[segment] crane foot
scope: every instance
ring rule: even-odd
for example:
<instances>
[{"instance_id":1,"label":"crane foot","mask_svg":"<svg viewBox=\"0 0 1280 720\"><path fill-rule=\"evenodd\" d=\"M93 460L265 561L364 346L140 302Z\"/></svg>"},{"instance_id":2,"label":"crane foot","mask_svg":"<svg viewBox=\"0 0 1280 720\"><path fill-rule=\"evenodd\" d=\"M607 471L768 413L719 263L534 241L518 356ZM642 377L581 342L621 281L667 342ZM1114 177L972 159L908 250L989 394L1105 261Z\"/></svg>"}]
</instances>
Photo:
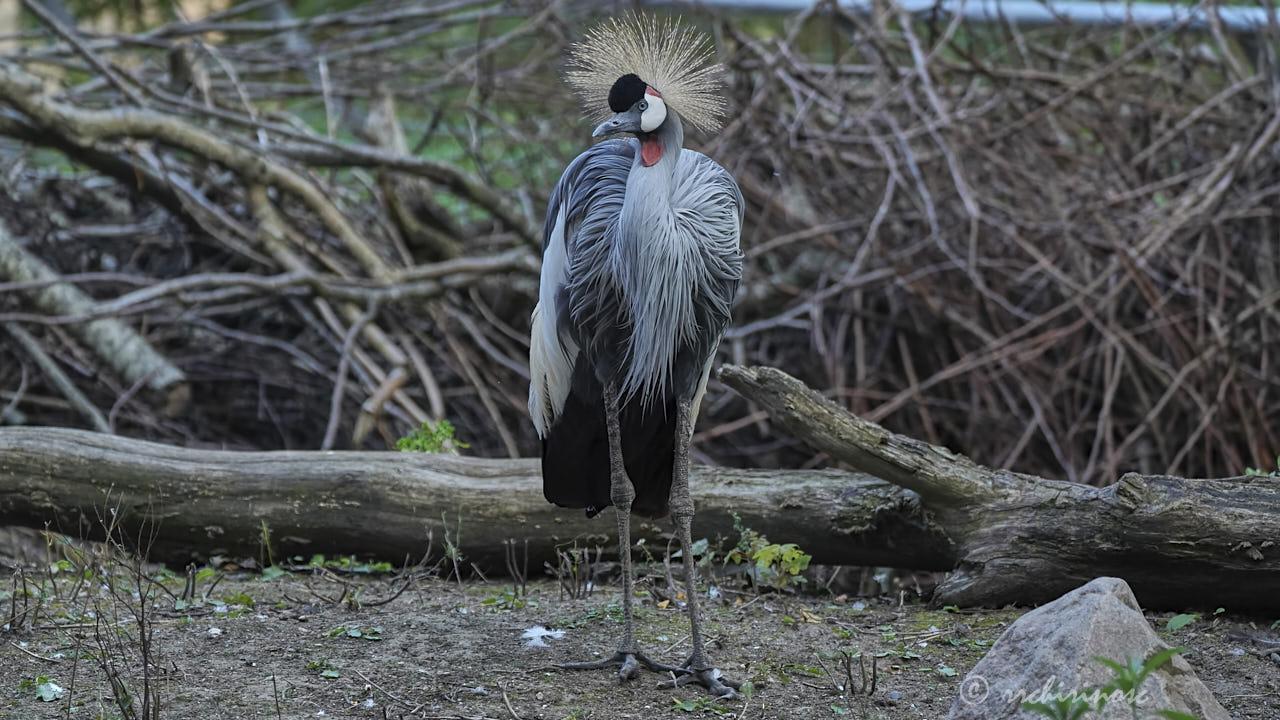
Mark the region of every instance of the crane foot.
<instances>
[{"instance_id":1,"label":"crane foot","mask_svg":"<svg viewBox=\"0 0 1280 720\"><path fill-rule=\"evenodd\" d=\"M723 676L717 668L710 668L692 669L687 664L681 668L681 674L671 680L660 683L658 687L667 688L673 688L691 684L699 684L708 690L710 694L719 699L731 699L737 697L737 690L741 687L741 683Z\"/></svg>"},{"instance_id":2,"label":"crane foot","mask_svg":"<svg viewBox=\"0 0 1280 720\"><path fill-rule=\"evenodd\" d=\"M643 654L638 652L628 652L620 650L609 657L597 661L579 662L558 664L554 666L559 669L570 670L593 670L614 667L618 668L619 683L636 678L639 674L641 666L655 672L682 675L690 672L687 668L668 665L651 660Z\"/></svg>"}]
</instances>

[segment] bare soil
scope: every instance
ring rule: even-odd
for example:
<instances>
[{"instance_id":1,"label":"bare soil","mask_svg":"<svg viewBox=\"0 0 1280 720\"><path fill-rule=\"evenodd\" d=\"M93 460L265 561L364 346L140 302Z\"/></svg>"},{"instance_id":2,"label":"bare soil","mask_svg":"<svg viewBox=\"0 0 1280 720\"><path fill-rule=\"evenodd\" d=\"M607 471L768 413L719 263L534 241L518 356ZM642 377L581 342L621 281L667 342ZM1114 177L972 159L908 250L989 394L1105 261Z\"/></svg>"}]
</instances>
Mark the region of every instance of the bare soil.
<instances>
[{"instance_id":1,"label":"bare soil","mask_svg":"<svg viewBox=\"0 0 1280 720\"><path fill-rule=\"evenodd\" d=\"M195 591L208 599L181 606L168 593L152 589L151 679L158 688L162 718L396 718L593 719L713 716L748 718L944 718L963 678L1023 609L951 612L877 599L724 591L707 603L711 654L728 676L755 684L750 698L711 702L698 688L660 689L652 672L620 687L612 671L566 672L551 668L554 663L595 658L614 649L622 626L617 588L605 586L586 599L568 599L553 581L535 581L521 601L502 583L418 578L396 597L397 582L388 575L291 573L270 579L244 571L227 574L211 591L207 572ZM75 573L62 572L51 581L32 569L25 594L20 581L0 592L1 615L31 607L39 585L45 601L4 634L0 646L0 716L7 718L123 718L98 660L103 645L139 705L142 676L134 602L91 602L90 582L73 594ZM1168 615L1149 617L1170 642L1190 647L1186 657L1234 718L1275 720L1280 714L1280 665L1270 656L1280 639L1268 619L1235 617L1229 610L1170 633L1164 628ZM663 604L664 580L656 574L638 588L638 640L657 659L678 664L688 653L687 619L678 597ZM861 694L858 661L851 661L853 688L845 674L842 651L876 659L876 687ZM545 637L546 647L529 647L521 635L538 626L563 631L563 637ZM42 675L63 691L58 699L41 701ZM180 596L186 579L178 575L161 580L167 591Z\"/></svg>"}]
</instances>

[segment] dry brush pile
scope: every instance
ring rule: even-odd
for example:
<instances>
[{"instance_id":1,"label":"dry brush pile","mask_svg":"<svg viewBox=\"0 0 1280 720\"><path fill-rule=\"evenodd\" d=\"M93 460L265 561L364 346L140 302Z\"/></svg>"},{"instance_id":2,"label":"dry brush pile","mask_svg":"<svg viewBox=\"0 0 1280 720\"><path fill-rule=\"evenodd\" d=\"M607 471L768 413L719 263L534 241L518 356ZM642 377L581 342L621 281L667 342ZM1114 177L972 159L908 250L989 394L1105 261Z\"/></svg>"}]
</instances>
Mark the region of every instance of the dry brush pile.
<instances>
[{"instance_id":1,"label":"dry brush pile","mask_svg":"<svg viewBox=\"0 0 1280 720\"><path fill-rule=\"evenodd\" d=\"M34 9L39 23L0 64L0 134L4 134L0 292L0 406L7 421L82 426L183 444L240 447L384 447L424 420L450 419L478 455L533 454L538 446L525 416L527 325L536 290L542 208L563 164L588 142L589 129L559 78L566 47L601 10L571 3L381 2L316 17L292 17L280 4L258 0L212 16L127 34L97 35ZM749 269L723 359L780 366L869 418L992 464L1085 482L1109 481L1126 469L1200 476L1237 474L1280 453L1280 229L1280 83L1275 26L1247 39L1204 28L1023 28L885 11L855 16L826 5L799 17L684 16L710 30L728 72L731 120L718 136L689 138L736 173L749 206L743 241ZM710 393L696 447L703 457L730 464L797 465L824 461L771 425L765 415L725 389Z\"/></svg>"}]
</instances>

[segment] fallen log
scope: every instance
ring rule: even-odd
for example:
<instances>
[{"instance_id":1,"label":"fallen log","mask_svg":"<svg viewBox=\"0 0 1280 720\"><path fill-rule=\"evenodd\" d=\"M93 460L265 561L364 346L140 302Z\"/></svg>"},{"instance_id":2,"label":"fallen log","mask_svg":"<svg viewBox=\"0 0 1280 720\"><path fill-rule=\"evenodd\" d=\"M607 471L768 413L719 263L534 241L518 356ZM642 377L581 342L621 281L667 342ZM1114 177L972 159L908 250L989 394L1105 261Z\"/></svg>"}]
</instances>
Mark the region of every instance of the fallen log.
<instances>
[{"instance_id":1,"label":"fallen log","mask_svg":"<svg viewBox=\"0 0 1280 720\"><path fill-rule=\"evenodd\" d=\"M935 603L965 606L1042 603L1101 574L1125 578L1145 607L1228 607L1239 611L1280 609L1280 480L1254 476L1209 481L1129 474L1112 486L1099 488L986 468L967 458L857 419L785 373L772 369L725 366L720 377L768 410L792 432L833 457L886 479L835 470L743 470L697 467L692 479L697 537L736 539L732 516L776 542L796 542L821 563L952 571L935 593ZM127 537L149 537L151 558L173 562L214 554L259 555L264 526L269 529L275 556L352 554L398 561L423 554L431 530L438 548L444 529L461 530L460 549L486 571L502 568L503 540L528 541L532 566L553 557L556 546L613 547L612 517L586 519L580 511L552 507L541 496L537 461L386 452L243 452L181 448L83 431L53 428L4 428L0 430L0 523L52 528L74 536L99 538L104 513L115 512ZM666 545L667 522L645 521L634 531L651 545Z\"/></svg>"},{"instance_id":2,"label":"fallen log","mask_svg":"<svg viewBox=\"0 0 1280 720\"><path fill-rule=\"evenodd\" d=\"M1225 607L1234 610L1276 610L1280 603L1280 479L1253 475L1219 480L1126 474L1113 485L1101 488L987 468L949 450L889 432L842 409L796 379L774 368L723 366L719 378L765 409L795 435L837 460L919 494L929 526L944 529L957 564L935 591L934 603L967 606L1046 602L1101 575L1124 578L1145 607Z\"/></svg>"},{"instance_id":3,"label":"fallen log","mask_svg":"<svg viewBox=\"0 0 1280 720\"><path fill-rule=\"evenodd\" d=\"M46 527L75 537L102 538L101 518L112 512L119 517L123 536L149 538L151 559L179 563L214 554L259 557L264 526L269 529L274 557L351 554L400 562L407 556L417 561L428 548L428 532L432 530L438 558L444 530L461 531L459 546L468 559L487 571L503 569L503 540L528 541L531 568L555 557L555 546L616 547L616 528L611 511L589 521L582 511L553 507L542 496L538 462L403 452L229 451L182 448L79 430L55 428L0 428L0 524ZM695 536L737 542L732 516L778 543L795 542L821 563L945 569L954 565L945 534L922 518L915 494L872 477L833 470L775 471L696 467L690 482L696 503ZM665 549L669 521L633 521L633 536Z\"/></svg>"}]
</instances>

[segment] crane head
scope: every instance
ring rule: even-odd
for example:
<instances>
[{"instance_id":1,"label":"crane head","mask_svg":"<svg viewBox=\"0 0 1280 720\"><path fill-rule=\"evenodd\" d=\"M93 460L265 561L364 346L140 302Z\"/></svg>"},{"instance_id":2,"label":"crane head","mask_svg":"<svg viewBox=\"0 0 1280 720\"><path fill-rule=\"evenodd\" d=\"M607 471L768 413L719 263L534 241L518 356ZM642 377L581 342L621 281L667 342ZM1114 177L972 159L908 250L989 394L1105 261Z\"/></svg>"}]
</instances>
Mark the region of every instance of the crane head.
<instances>
[{"instance_id":1,"label":"crane head","mask_svg":"<svg viewBox=\"0 0 1280 720\"><path fill-rule=\"evenodd\" d=\"M639 134L654 132L665 121L667 114L665 102L661 94L634 73L629 73L618 78L610 89L608 100L610 108L615 114L609 119L597 126L592 137L627 132Z\"/></svg>"},{"instance_id":2,"label":"crane head","mask_svg":"<svg viewBox=\"0 0 1280 720\"><path fill-rule=\"evenodd\" d=\"M648 133L661 126L670 112L676 112L682 121L706 133L717 130L726 108L722 77L723 68L714 61L714 49L702 33L673 19L662 20L651 15L635 14L608 20L589 30L582 41L574 44L570 49L572 66L564 78L578 93L589 116L595 122L605 121L596 127L595 135L629 132Z\"/></svg>"}]
</instances>

